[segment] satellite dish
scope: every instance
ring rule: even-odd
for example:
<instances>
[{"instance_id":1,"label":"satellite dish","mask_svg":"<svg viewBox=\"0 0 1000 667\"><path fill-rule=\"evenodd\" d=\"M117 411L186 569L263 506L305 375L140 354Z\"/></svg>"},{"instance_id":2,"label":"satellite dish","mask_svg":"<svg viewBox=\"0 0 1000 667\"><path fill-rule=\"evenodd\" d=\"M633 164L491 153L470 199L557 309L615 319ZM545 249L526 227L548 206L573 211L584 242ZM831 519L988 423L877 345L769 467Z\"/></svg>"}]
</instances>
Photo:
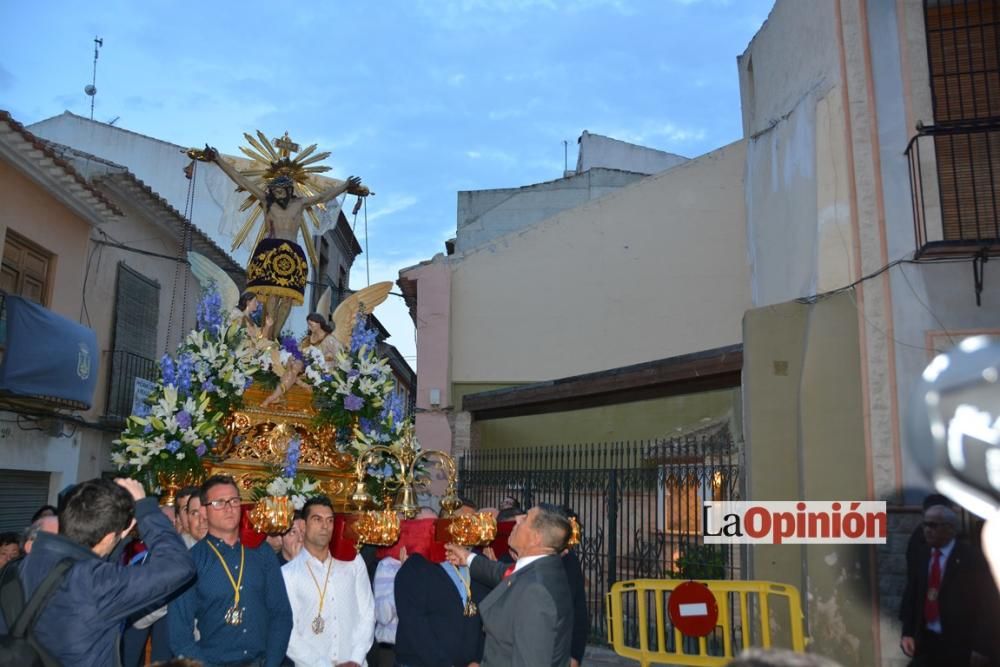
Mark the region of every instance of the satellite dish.
<instances>
[{"instance_id":1,"label":"satellite dish","mask_svg":"<svg viewBox=\"0 0 1000 667\"><path fill-rule=\"evenodd\" d=\"M97 92L97 87L89 83L84 89L85 94L93 97Z\"/></svg>"}]
</instances>

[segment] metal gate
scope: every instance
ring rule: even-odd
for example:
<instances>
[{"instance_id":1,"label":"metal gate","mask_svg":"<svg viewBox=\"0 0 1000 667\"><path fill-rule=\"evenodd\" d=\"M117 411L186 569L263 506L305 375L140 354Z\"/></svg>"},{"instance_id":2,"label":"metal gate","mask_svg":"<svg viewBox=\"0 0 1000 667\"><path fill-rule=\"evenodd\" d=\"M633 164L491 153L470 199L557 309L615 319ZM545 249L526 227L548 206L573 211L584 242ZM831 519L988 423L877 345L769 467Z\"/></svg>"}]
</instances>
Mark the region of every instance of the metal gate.
<instances>
[{"instance_id":1,"label":"metal gate","mask_svg":"<svg viewBox=\"0 0 1000 667\"><path fill-rule=\"evenodd\" d=\"M541 501L569 507L578 514L584 532L577 552L583 569L590 622L590 641L607 643L605 597L615 581L646 578L741 579L745 570L745 552L739 547L702 544L702 502L706 500L734 500L743 498L742 454L731 436L728 424L720 424L679 437L654 440L611 442L470 451L459 457L459 492L484 507L498 507L504 498L510 496L526 509Z\"/></svg>"}]
</instances>

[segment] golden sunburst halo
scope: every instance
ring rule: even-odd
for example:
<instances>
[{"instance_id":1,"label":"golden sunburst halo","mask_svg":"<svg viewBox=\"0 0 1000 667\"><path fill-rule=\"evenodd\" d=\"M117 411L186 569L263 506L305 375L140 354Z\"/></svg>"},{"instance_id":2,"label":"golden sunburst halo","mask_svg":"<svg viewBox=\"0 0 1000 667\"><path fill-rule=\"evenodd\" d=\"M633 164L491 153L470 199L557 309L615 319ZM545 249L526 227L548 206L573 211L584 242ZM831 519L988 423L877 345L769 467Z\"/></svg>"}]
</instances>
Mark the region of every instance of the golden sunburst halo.
<instances>
[{"instance_id":1,"label":"golden sunburst halo","mask_svg":"<svg viewBox=\"0 0 1000 667\"><path fill-rule=\"evenodd\" d=\"M303 149L291 139L287 131L279 138L270 140L258 129L255 136L247 132L243 135L249 145L238 148L252 163L248 169L239 170L242 175L256 184L263 192L271 180L285 176L293 181L295 196L310 197L323 188L311 180L313 176L329 171L331 167L317 164L330 156L330 151L316 153L317 145L313 144ZM232 251L244 244L258 220L262 218L265 205L249 192L239 208L240 212L250 211L247 218L233 240ZM314 266L318 265L317 255L304 217L300 226L303 238L303 244ZM305 212L317 230L321 227L315 207L325 211L325 205L321 203L306 207ZM253 246L262 239L266 231L266 225L260 223Z\"/></svg>"}]
</instances>

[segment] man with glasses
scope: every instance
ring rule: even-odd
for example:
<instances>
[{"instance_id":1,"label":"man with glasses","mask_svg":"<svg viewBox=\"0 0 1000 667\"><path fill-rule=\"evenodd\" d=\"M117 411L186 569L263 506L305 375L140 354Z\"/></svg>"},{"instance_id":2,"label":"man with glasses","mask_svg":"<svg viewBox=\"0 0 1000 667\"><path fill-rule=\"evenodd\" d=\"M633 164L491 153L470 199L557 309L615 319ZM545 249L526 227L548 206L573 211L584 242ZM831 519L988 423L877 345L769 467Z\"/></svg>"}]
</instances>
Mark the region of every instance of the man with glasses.
<instances>
[{"instance_id":1,"label":"man with glasses","mask_svg":"<svg viewBox=\"0 0 1000 667\"><path fill-rule=\"evenodd\" d=\"M923 525L924 537L928 548L924 558L911 560L900 610L903 629L900 646L904 654L913 658L912 666L977 666L990 664L990 658L998 658L995 634L995 624L999 613L997 596L984 560L977 549L956 539L959 526L958 515L950 507L935 505L925 510Z\"/></svg>"},{"instance_id":2,"label":"man with glasses","mask_svg":"<svg viewBox=\"0 0 1000 667\"><path fill-rule=\"evenodd\" d=\"M169 619L171 647L176 656L198 660L214 667L279 667L284 657L292 627L292 613L277 560L269 548L251 549L242 544L239 536L241 502L235 481L230 476L214 475L203 484L200 491L201 512L207 524L208 535L190 550L198 575L196 583L170 604ZM195 622L200 638L194 638Z\"/></svg>"}]
</instances>

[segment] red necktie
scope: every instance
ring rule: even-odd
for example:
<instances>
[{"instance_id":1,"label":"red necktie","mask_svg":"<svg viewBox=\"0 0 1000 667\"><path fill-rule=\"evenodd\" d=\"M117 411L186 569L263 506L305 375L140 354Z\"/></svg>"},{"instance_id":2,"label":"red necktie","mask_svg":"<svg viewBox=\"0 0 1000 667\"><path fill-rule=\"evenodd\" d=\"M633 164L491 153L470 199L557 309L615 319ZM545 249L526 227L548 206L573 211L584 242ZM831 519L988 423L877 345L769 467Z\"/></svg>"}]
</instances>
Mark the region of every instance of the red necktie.
<instances>
[{"instance_id":1,"label":"red necktie","mask_svg":"<svg viewBox=\"0 0 1000 667\"><path fill-rule=\"evenodd\" d=\"M515 570L515 565L511 564L505 571L503 577L504 580L513 574Z\"/></svg>"},{"instance_id":2,"label":"red necktie","mask_svg":"<svg viewBox=\"0 0 1000 667\"><path fill-rule=\"evenodd\" d=\"M939 605L939 599L941 580L941 569L940 558L941 552L935 548L932 551L932 559L928 582L927 595L926 595L924 611L925 622L929 624L938 621L940 616Z\"/></svg>"}]
</instances>

